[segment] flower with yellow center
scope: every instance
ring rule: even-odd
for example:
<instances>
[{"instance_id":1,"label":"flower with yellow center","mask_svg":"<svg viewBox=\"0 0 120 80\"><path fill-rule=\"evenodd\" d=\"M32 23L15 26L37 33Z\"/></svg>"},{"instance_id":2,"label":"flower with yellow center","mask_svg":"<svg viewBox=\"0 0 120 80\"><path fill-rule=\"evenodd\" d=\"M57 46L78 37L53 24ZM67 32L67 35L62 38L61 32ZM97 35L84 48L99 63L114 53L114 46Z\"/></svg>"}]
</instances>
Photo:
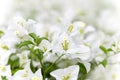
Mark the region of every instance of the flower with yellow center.
<instances>
[{"instance_id":1,"label":"flower with yellow center","mask_svg":"<svg viewBox=\"0 0 120 80\"><path fill-rule=\"evenodd\" d=\"M2 78L12 77L11 76L11 71L10 66L0 65L0 77L1 79L0 80L7 80Z\"/></svg>"},{"instance_id":2,"label":"flower with yellow center","mask_svg":"<svg viewBox=\"0 0 120 80\"><path fill-rule=\"evenodd\" d=\"M56 80L77 80L78 77L79 67L78 65L72 65L74 66L70 66L66 68L62 69L58 69L50 73L50 75L56 78Z\"/></svg>"},{"instance_id":3,"label":"flower with yellow center","mask_svg":"<svg viewBox=\"0 0 120 80\"><path fill-rule=\"evenodd\" d=\"M76 23L78 24L77 25L80 27L79 32L81 34L85 33L84 32L85 26L86 28L86 23L85 23L81 21L80 21Z\"/></svg>"},{"instance_id":4,"label":"flower with yellow center","mask_svg":"<svg viewBox=\"0 0 120 80\"><path fill-rule=\"evenodd\" d=\"M23 73L22 77L28 77L29 70L25 70L25 73Z\"/></svg>"},{"instance_id":5,"label":"flower with yellow center","mask_svg":"<svg viewBox=\"0 0 120 80\"><path fill-rule=\"evenodd\" d=\"M15 32L16 35L19 35L20 33L17 29Z\"/></svg>"},{"instance_id":6,"label":"flower with yellow center","mask_svg":"<svg viewBox=\"0 0 120 80\"><path fill-rule=\"evenodd\" d=\"M19 22L21 21L18 22L16 23L23 27L24 26L24 22Z\"/></svg>"}]
</instances>

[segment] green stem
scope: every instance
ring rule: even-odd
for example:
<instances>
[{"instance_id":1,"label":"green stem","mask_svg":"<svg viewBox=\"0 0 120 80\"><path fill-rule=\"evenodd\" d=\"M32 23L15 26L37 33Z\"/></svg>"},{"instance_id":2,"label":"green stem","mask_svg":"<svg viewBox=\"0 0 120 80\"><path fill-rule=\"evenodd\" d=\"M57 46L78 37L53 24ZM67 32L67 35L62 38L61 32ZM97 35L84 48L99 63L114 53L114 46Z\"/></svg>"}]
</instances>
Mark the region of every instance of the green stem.
<instances>
[{"instance_id":1,"label":"green stem","mask_svg":"<svg viewBox=\"0 0 120 80\"><path fill-rule=\"evenodd\" d=\"M49 70L55 65L53 64L56 64L59 59L61 59L62 55L63 56L65 55L63 54L57 58L54 63L52 63L45 71L45 73Z\"/></svg>"},{"instance_id":2,"label":"green stem","mask_svg":"<svg viewBox=\"0 0 120 80\"><path fill-rule=\"evenodd\" d=\"M46 77L43 65L42 61L40 59L40 63L43 74L43 80L45 80Z\"/></svg>"}]
</instances>

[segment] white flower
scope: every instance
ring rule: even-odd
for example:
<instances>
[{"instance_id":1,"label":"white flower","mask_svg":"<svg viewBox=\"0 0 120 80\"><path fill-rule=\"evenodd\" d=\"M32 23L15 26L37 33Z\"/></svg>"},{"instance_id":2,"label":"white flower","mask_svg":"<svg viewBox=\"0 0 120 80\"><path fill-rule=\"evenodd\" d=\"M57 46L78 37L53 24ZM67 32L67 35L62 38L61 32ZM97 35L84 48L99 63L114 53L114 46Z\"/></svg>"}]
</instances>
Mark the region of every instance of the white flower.
<instances>
[{"instance_id":1,"label":"white flower","mask_svg":"<svg viewBox=\"0 0 120 80\"><path fill-rule=\"evenodd\" d=\"M36 74L33 74L31 79L34 80L43 80L43 78L41 73L41 69L39 69L34 73Z\"/></svg>"},{"instance_id":2,"label":"white flower","mask_svg":"<svg viewBox=\"0 0 120 80\"><path fill-rule=\"evenodd\" d=\"M115 63L117 64L113 64L107 65L105 69L106 69L106 75L105 73L106 79L104 80L120 80L120 75L119 77L120 73L120 69L119 66L120 68L120 63Z\"/></svg>"},{"instance_id":3,"label":"white flower","mask_svg":"<svg viewBox=\"0 0 120 80\"><path fill-rule=\"evenodd\" d=\"M31 76L32 74L33 76L33 74L30 68L30 61L29 64L28 62L23 70L18 70L11 78L11 80L17 80L15 79L22 80L29 80Z\"/></svg>"},{"instance_id":4,"label":"white flower","mask_svg":"<svg viewBox=\"0 0 120 80\"><path fill-rule=\"evenodd\" d=\"M26 65L28 61L29 61L28 56L29 51L23 51L23 52L18 54L17 56L19 57L20 61L20 66L22 67Z\"/></svg>"},{"instance_id":5,"label":"white flower","mask_svg":"<svg viewBox=\"0 0 120 80\"><path fill-rule=\"evenodd\" d=\"M120 80L120 75L119 77L120 73L120 67L119 69L120 65L119 63L115 64L109 64L105 67L104 67L101 65L97 66L95 70L92 71L92 73L90 73L88 78L86 79L91 80Z\"/></svg>"},{"instance_id":6,"label":"white flower","mask_svg":"<svg viewBox=\"0 0 120 80\"><path fill-rule=\"evenodd\" d=\"M72 44L71 39L66 33L62 33L58 35L57 34L55 39L54 37L54 40L52 42L53 48L52 49L54 53L63 54L67 53L67 50L69 50Z\"/></svg>"},{"instance_id":7,"label":"white flower","mask_svg":"<svg viewBox=\"0 0 120 80\"><path fill-rule=\"evenodd\" d=\"M18 70L11 78L11 80L17 80L15 79L20 80L42 80L42 78L41 69L38 69L34 74L31 70L30 67L30 63L28 62L23 70Z\"/></svg>"},{"instance_id":8,"label":"white flower","mask_svg":"<svg viewBox=\"0 0 120 80\"><path fill-rule=\"evenodd\" d=\"M87 79L90 80L106 80L105 75L107 75L105 72L105 68L101 65L98 66L94 69L96 70L94 70L89 74L87 75L89 75Z\"/></svg>"},{"instance_id":9,"label":"white flower","mask_svg":"<svg viewBox=\"0 0 120 80\"><path fill-rule=\"evenodd\" d=\"M78 65L74 65L67 68L61 69L59 69L54 71L50 73L52 76L56 78L56 80L77 80L79 71L79 66Z\"/></svg>"},{"instance_id":10,"label":"white flower","mask_svg":"<svg viewBox=\"0 0 120 80\"><path fill-rule=\"evenodd\" d=\"M52 45L48 40L44 40L40 43L39 48L45 52L50 51L52 49Z\"/></svg>"},{"instance_id":11,"label":"white flower","mask_svg":"<svg viewBox=\"0 0 120 80\"><path fill-rule=\"evenodd\" d=\"M12 52L10 50L6 50L7 48L6 46L6 49L1 49L0 50L0 64L5 65L6 65L10 55ZM1 44L0 47L1 48ZM4 48L5 48L5 47L4 46ZM4 54L4 55L3 56L3 54Z\"/></svg>"},{"instance_id":12,"label":"white flower","mask_svg":"<svg viewBox=\"0 0 120 80\"><path fill-rule=\"evenodd\" d=\"M90 60L92 56L90 49L90 48L84 45L77 46L76 44L76 46L68 50L70 51L67 51L71 54L67 55L69 59L79 58L79 59L83 61Z\"/></svg>"},{"instance_id":13,"label":"white flower","mask_svg":"<svg viewBox=\"0 0 120 80\"><path fill-rule=\"evenodd\" d=\"M52 51L53 49L53 53L57 53L57 55L65 54L64 55L62 58L67 58L71 59L78 58L84 61L87 60L89 60L91 57L91 52L89 47L82 44L75 44L73 39L67 34L65 33L61 33L61 34L57 36L58 37L54 39L52 43L53 46Z\"/></svg>"},{"instance_id":14,"label":"white flower","mask_svg":"<svg viewBox=\"0 0 120 80\"><path fill-rule=\"evenodd\" d=\"M108 58L108 63L112 64L111 63L113 64L116 63L120 63L120 53L113 55Z\"/></svg>"},{"instance_id":15,"label":"white flower","mask_svg":"<svg viewBox=\"0 0 120 80\"><path fill-rule=\"evenodd\" d=\"M6 76L6 78L10 78L11 76L11 70L9 64L8 66L2 65L0 63L0 79L2 75L3 76Z\"/></svg>"},{"instance_id":16,"label":"white flower","mask_svg":"<svg viewBox=\"0 0 120 80\"><path fill-rule=\"evenodd\" d=\"M6 29L5 34L5 36L4 34L0 40L0 43L8 46L8 48L12 49L16 46L15 45L19 40L16 35L15 35L13 31Z\"/></svg>"},{"instance_id":17,"label":"white flower","mask_svg":"<svg viewBox=\"0 0 120 80\"><path fill-rule=\"evenodd\" d=\"M119 31L120 30L120 26L119 28L120 25L119 22L119 18L117 17L115 13L114 14L112 10L104 10L99 17L97 22L99 27L100 28L105 31L109 33L114 33ZM111 27L110 28L110 26L111 26Z\"/></svg>"}]
</instances>

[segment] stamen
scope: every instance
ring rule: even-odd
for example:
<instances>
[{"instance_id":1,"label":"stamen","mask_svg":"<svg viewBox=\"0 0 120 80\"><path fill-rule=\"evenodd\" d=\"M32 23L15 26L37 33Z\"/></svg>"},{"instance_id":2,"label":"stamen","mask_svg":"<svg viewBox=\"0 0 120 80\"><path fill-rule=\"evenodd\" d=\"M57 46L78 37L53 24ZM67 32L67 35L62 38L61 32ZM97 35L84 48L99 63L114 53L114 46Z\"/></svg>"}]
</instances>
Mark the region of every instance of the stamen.
<instances>
[{"instance_id":1,"label":"stamen","mask_svg":"<svg viewBox=\"0 0 120 80\"><path fill-rule=\"evenodd\" d=\"M71 24L68 28L68 32L72 32L73 28L73 24Z\"/></svg>"},{"instance_id":2,"label":"stamen","mask_svg":"<svg viewBox=\"0 0 120 80\"><path fill-rule=\"evenodd\" d=\"M9 50L8 46L3 44L0 44L0 48L7 50Z\"/></svg>"},{"instance_id":3,"label":"stamen","mask_svg":"<svg viewBox=\"0 0 120 80\"><path fill-rule=\"evenodd\" d=\"M46 50L48 49L44 46L42 47L44 52L48 51Z\"/></svg>"},{"instance_id":4,"label":"stamen","mask_svg":"<svg viewBox=\"0 0 120 80\"><path fill-rule=\"evenodd\" d=\"M5 71L5 67L1 65L0 64L0 69L1 71Z\"/></svg>"},{"instance_id":5,"label":"stamen","mask_svg":"<svg viewBox=\"0 0 120 80\"><path fill-rule=\"evenodd\" d=\"M34 76L33 78L32 76L32 80L42 80L38 77Z\"/></svg>"},{"instance_id":6,"label":"stamen","mask_svg":"<svg viewBox=\"0 0 120 80\"><path fill-rule=\"evenodd\" d=\"M63 50L67 51L69 47L69 44L66 38L64 38L64 40L62 44L62 46Z\"/></svg>"},{"instance_id":7,"label":"stamen","mask_svg":"<svg viewBox=\"0 0 120 80\"><path fill-rule=\"evenodd\" d=\"M70 78L71 74L69 72L65 77L64 75L62 80L70 80Z\"/></svg>"}]
</instances>

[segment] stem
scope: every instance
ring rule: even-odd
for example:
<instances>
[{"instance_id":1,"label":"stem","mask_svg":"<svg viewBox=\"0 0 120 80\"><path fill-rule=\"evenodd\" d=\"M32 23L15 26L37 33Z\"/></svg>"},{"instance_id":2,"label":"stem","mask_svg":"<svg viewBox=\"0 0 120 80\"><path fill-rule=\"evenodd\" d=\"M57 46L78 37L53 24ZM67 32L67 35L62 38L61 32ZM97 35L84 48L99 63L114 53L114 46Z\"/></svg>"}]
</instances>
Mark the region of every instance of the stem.
<instances>
[{"instance_id":1,"label":"stem","mask_svg":"<svg viewBox=\"0 0 120 80\"><path fill-rule=\"evenodd\" d=\"M43 72L43 80L45 80L46 75L45 74L43 64L42 60L39 60L39 62L41 66L41 68ZM27 46L30 51L30 53L33 53L34 45L31 49L29 46Z\"/></svg>"},{"instance_id":2,"label":"stem","mask_svg":"<svg viewBox=\"0 0 120 80\"><path fill-rule=\"evenodd\" d=\"M41 66L43 67L43 65L42 60L39 60Z\"/></svg>"},{"instance_id":3,"label":"stem","mask_svg":"<svg viewBox=\"0 0 120 80\"><path fill-rule=\"evenodd\" d=\"M57 58L54 63L51 64L45 71L45 73L53 67L55 63L57 63L58 60L63 56L65 55L63 54Z\"/></svg>"},{"instance_id":4,"label":"stem","mask_svg":"<svg viewBox=\"0 0 120 80\"><path fill-rule=\"evenodd\" d=\"M40 59L40 63L43 74L43 80L45 80L46 77L43 65L42 61Z\"/></svg>"}]
</instances>

